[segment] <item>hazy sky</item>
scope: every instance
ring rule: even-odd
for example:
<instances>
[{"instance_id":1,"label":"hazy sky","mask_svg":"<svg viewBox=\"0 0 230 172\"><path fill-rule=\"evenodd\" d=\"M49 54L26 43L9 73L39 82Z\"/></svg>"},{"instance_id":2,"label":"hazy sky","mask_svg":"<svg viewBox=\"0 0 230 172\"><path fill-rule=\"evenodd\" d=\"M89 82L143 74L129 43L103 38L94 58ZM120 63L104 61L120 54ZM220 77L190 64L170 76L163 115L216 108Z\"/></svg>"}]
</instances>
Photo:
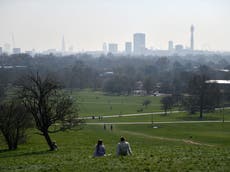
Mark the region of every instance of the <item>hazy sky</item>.
<instances>
[{"instance_id":1,"label":"hazy sky","mask_svg":"<svg viewBox=\"0 0 230 172\"><path fill-rule=\"evenodd\" d=\"M194 23L195 29L195 49L226 50L230 51L230 0L0 0L0 47L7 43L12 44L12 32L14 35L16 47L20 47L24 50L30 50L34 47L37 51L52 48L61 49L61 43L62 35L65 35L66 47L73 46L75 50L101 50L103 41L107 43L111 42L119 44L119 50L124 49L124 41L132 41L132 35L136 32L142 32L146 33L146 43L148 48L152 47L155 48L167 49L168 40L173 40L175 44L182 44L189 47L190 26Z\"/></svg>"}]
</instances>

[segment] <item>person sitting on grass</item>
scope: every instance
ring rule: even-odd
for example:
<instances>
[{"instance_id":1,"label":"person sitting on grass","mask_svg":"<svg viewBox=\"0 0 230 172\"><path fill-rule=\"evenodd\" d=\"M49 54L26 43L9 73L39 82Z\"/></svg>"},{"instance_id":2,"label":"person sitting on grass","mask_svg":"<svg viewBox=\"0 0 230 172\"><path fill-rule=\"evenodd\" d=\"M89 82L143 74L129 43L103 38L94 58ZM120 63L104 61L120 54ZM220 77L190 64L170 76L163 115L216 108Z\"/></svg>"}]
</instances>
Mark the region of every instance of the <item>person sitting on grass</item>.
<instances>
[{"instance_id":1,"label":"person sitting on grass","mask_svg":"<svg viewBox=\"0 0 230 172\"><path fill-rule=\"evenodd\" d=\"M125 142L125 139L122 135L120 138L120 141L117 146L117 156L122 155L120 156L132 155L132 153L130 145L126 140Z\"/></svg>"},{"instance_id":2,"label":"person sitting on grass","mask_svg":"<svg viewBox=\"0 0 230 172\"><path fill-rule=\"evenodd\" d=\"M98 157L105 156L105 147L102 140L100 139L99 139L97 144L95 148L94 155L94 157Z\"/></svg>"}]
</instances>

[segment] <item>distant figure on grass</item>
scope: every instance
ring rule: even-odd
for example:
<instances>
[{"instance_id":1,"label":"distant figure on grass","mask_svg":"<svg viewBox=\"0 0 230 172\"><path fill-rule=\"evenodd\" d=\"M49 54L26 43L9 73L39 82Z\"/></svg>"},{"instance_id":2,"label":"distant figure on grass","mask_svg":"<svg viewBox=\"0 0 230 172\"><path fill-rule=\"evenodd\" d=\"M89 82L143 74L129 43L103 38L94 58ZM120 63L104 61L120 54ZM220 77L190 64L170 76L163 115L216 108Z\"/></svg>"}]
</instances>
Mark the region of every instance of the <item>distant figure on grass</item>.
<instances>
[{"instance_id":1,"label":"distant figure on grass","mask_svg":"<svg viewBox=\"0 0 230 172\"><path fill-rule=\"evenodd\" d=\"M105 131L106 129L106 125L105 123L103 128L104 128Z\"/></svg>"},{"instance_id":2,"label":"distant figure on grass","mask_svg":"<svg viewBox=\"0 0 230 172\"><path fill-rule=\"evenodd\" d=\"M128 155L132 155L132 153L130 145L126 140L125 142L125 139L122 135L120 138L120 141L117 146L117 156L121 155L124 156Z\"/></svg>"},{"instance_id":3,"label":"distant figure on grass","mask_svg":"<svg viewBox=\"0 0 230 172\"><path fill-rule=\"evenodd\" d=\"M113 125L111 123L110 128L111 132L113 129Z\"/></svg>"},{"instance_id":4,"label":"distant figure on grass","mask_svg":"<svg viewBox=\"0 0 230 172\"><path fill-rule=\"evenodd\" d=\"M105 147L102 140L100 139L99 139L97 144L95 148L94 155L94 157L100 157L105 156Z\"/></svg>"}]
</instances>

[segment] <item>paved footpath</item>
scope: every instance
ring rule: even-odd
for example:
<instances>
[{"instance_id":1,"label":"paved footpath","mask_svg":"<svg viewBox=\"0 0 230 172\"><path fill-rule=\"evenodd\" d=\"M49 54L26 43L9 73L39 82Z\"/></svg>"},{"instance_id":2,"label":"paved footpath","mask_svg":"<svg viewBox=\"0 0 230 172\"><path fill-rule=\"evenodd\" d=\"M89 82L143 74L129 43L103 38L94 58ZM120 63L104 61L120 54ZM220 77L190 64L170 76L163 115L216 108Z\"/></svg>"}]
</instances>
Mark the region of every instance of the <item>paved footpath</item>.
<instances>
[{"instance_id":1,"label":"paved footpath","mask_svg":"<svg viewBox=\"0 0 230 172\"><path fill-rule=\"evenodd\" d=\"M160 112L156 112L144 113L128 114L117 114L113 115L101 116L103 118L110 118L123 117L138 116L145 116L155 114L155 115L160 114L165 114L165 112L161 111ZM170 111L168 112L167 113L167 114L178 113L183 113L187 111ZM78 119L92 119L92 116L85 116L87 117L82 117ZM223 108L215 108L215 110L220 110ZM226 107L223 109L230 109L230 107ZM97 118L100 116L95 116L95 118Z\"/></svg>"},{"instance_id":2,"label":"paved footpath","mask_svg":"<svg viewBox=\"0 0 230 172\"><path fill-rule=\"evenodd\" d=\"M160 111L162 112L158 112L144 113L130 114L124 114L114 115L100 116L103 118L110 118L123 117L138 116L145 116L153 114L157 115L155 114L165 114L165 112ZM172 112L167 112L167 114L170 113L170 114L173 113L181 113L186 111L170 111ZM92 119L92 116L89 116L80 118L78 119ZM95 116L95 118L98 118L98 116Z\"/></svg>"},{"instance_id":3,"label":"paved footpath","mask_svg":"<svg viewBox=\"0 0 230 172\"><path fill-rule=\"evenodd\" d=\"M199 123L223 123L223 121L221 120L218 120L214 121L169 121L157 122L153 122L153 124L184 124ZM91 122L93 123L89 122L91 123L87 123L85 124L92 125L100 125L109 124L124 125L135 125L148 124L152 124L152 122L119 122L105 123L101 122L95 123ZM224 121L224 123L229 123L230 121Z\"/></svg>"}]
</instances>

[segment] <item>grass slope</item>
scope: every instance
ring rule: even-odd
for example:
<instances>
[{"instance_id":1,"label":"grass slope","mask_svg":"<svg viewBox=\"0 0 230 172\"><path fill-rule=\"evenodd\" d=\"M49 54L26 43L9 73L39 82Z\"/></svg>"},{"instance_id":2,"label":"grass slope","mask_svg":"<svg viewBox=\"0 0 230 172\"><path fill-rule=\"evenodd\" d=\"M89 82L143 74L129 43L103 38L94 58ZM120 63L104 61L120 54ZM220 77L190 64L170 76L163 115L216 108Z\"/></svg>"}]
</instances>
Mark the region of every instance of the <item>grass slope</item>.
<instances>
[{"instance_id":1,"label":"grass slope","mask_svg":"<svg viewBox=\"0 0 230 172\"><path fill-rule=\"evenodd\" d=\"M84 171L144 171L228 171L230 168L230 147L230 124L184 124L176 125L174 124L162 125L157 129L150 128L150 125L119 125L115 126L113 131L108 130L104 131L102 126L85 126L84 130L63 132L50 135L57 141L59 147L58 151L52 152L46 151L48 148L42 136L34 134L34 130L29 131L30 136L27 144L21 145L17 151L4 151L5 147L0 143L0 171ZM120 135L124 135L130 143L133 151L133 156L127 157L116 157L115 154L116 145ZM102 138L105 144L107 153L112 155L102 158L92 158L94 147L98 138ZM193 142L201 144L194 144ZM184 141L186 138L187 142Z\"/></svg>"},{"instance_id":2,"label":"grass slope","mask_svg":"<svg viewBox=\"0 0 230 172\"><path fill-rule=\"evenodd\" d=\"M83 130L74 130L51 134L52 139L56 141L60 150L53 152L47 151L48 147L43 137L36 134L34 129L28 130L28 140L26 144L20 145L18 150L14 151L7 151L4 143L0 136L0 172L17 171L74 171L84 172L99 171L103 172L108 171L128 171L132 172L147 171L229 171L230 167L230 123L192 123L188 124L157 124L158 128L154 129L151 125L113 125L113 131L108 130L111 125L107 124L107 130L103 130L103 125L86 125ZM149 112L160 111L160 97L122 96L110 96L104 95L100 92L93 92L87 90L79 92L73 92L73 98L78 100L82 116L99 115L107 115L131 113L137 113L137 109L143 108L144 112ZM116 145L121 135L125 136L130 143L133 151L133 156L125 157L115 157ZM151 121L152 115L146 116L125 117L111 118L104 118L101 120L87 120L87 122L98 122L102 123L111 122L128 122ZM154 115L152 120L157 121L198 120L198 114L190 116L183 113L165 115ZM98 138L102 138L105 144L108 156L101 158L92 158L93 151ZM226 121L230 119L229 114L229 109L222 112L218 111L209 114L205 114L205 120L221 120L224 113ZM146 109L141 106L143 99L150 99L152 102Z\"/></svg>"}]
</instances>

